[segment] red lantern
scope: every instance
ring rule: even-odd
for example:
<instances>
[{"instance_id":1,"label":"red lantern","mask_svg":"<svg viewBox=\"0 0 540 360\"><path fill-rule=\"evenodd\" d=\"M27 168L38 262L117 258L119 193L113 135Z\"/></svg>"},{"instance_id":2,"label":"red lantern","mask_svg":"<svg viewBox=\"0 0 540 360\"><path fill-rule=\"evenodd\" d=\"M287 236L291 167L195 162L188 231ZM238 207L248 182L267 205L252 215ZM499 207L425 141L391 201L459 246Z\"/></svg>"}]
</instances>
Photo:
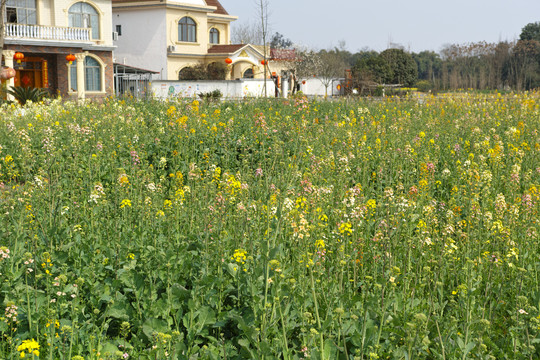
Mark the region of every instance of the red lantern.
<instances>
[{"instance_id":1,"label":"red lantern","mask_svg":"<svg viewBox=\"0 0 540 360\"><path fill-rule=\"evenodd\" d=\"M302 84L305 85L306 83L305 79L303 82L302 80Z\"/></svg>"},{"instance_id":2,"label":"red lantern","mask_svg":"<svg viewBox=\"0 0 540 360\"><path fill-rule=\"evenodd\" d=\"M14 59L20 64L23 58L24 58L24 54L20 52L16 52L14 55Z\"/></svg>"},{"instance_id":3,"label":"red lantern","mask_svg":"<svg viewBox=\"0 0 540 360\"><path fill-rule=\"evenodd\" d=\"M225 59L225 63L229 65L232 64L233 61L231 60L233 59L227 58Z\"/></svg>"},{"instance_id":4,"label":"red lantern","mask_svg":"<svg viewBox=\"0 0 540 360\"><path fill-rule=\"evenodd\" d=\"M70 66L73 62L74 60L75 62L76 58L73 54L68 54L66 57L66 59L69 63Z\"/></svg>"},{"instance_id":5,"label":"red lantern","mask_svg":"<svg viewBox=\"0 0 540 360\"><path fill-rule=\"evenodd\" d=\"M263 66L268 64L268 61L264 60L261 60L261 65L263 65Z\"/></svg>"}]
</instances>

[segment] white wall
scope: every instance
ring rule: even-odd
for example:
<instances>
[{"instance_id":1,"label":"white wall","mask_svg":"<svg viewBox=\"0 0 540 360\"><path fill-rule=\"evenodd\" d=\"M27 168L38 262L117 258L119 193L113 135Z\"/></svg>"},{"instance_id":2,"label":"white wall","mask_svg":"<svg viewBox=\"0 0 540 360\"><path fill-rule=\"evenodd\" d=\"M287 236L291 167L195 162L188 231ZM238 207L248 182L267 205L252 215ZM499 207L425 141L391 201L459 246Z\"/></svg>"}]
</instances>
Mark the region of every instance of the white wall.
<instances>
[{"instance_id":1,"label":"white wall","mask_svg":"<svg viewBox=\"0 0 540 360\"><path fill-rule=\"evenodd\" d=\"M127 10L120 10L114 9L113 16L113 31L116 31L116 25L121 25L122 29L122 34L115 43L117 47L114 51L113 55L115 62L145 69L160 72L164 78L167 78L167 46L166 41L167 37L166 30L166 11L164 7L163 9Z\"/></svg>"},{"instance_id":2,"label":"white wall","mask_svg":"<svg viewBox=\"0 0 540 360\"><path fill-rule=\"evenodd\" d=\"M318 78L309 78L300 80L300 89L305 95L312 96L325 96L325 87L322 81ZM336 79L331 80L328 90L328 96L336 95L340 95L340 91L336 88L339 83L344 81L344 79ZM305 84L301 83L305 80Z\"/></svg>"},{"instance_id":3,"label":"white wall","mask_svg":"<svg viewBox=\"0 0 540 360\"><path fill-rule=\"evenodd\" d=\"M232 81L153 81L151 85L154 96L158 98L177 97L195 97L197 94L210 92L219 89L225 98L259 97L264 95L264 80L256 79L243 79ZM275 94L275 87L273 81L267 81L267 95L272 98Z\"/></svg>"}]
</instances>

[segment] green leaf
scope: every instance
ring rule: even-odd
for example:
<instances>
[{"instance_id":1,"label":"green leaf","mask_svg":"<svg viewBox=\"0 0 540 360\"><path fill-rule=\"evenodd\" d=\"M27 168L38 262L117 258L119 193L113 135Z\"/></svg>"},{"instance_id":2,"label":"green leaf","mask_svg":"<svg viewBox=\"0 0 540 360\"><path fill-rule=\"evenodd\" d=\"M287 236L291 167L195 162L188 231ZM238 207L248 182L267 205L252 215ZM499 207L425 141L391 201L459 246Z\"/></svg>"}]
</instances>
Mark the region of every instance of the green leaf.
<instances>
[{"instance_id":1,"label":"green leaf","mask_svg":"<svg viewBox=\"0 0 540 360\"><path fill-rule=\"evenodd\" d=\"M476 344L474 342L470 342L470 344L469 342L465 348L464 353L464 355L462 356L466 357L469 352L474 348Z\"/></svg>"},{"instance_id":2,"label":"green leaf","mask_svg":"<svg viewBox=\"0 0 540 360\"><path fill-rule=\"evenodd\" d=\"M150 339L152 339L152 335L155 333L165 333L169 331L168 325L166 321L161 319L154 318L150 318L145 321L145 322L142 327L143 333Z\"/></svg>"},{"instance_id":3,"label":"green leaf","mask_svg":"<svg viewBox=\"0 0 540 360\"><path fill-rule=\"evenodd\" d=\"M329 360L332 359L337 359L337 357L338 349L330 339L327 339L324 343L324 353L323 351L324 358Z\"/></svg>"}]
</instances>

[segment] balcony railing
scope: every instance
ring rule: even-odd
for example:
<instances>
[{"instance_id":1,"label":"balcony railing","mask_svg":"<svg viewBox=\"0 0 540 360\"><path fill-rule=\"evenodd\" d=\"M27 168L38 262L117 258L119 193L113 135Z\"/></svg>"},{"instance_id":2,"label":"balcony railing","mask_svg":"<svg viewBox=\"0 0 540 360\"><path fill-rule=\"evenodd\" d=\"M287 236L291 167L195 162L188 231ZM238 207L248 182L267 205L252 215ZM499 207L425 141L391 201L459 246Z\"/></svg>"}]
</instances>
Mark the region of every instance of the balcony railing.
<instances>
[{"instance_id":1,"label":"balcony railing","mask_svg":"<svg viewBox=\"0 0 540 360\"><path fill-rule=\"evenodd\" d=\"M33 40L48 40L61 41L84 42L91 42L91 28L62 27L58 26L49 26L13 23L7 23L5 26L5 34L6 38L28 39Z\"/></svg>"}]
</instances>

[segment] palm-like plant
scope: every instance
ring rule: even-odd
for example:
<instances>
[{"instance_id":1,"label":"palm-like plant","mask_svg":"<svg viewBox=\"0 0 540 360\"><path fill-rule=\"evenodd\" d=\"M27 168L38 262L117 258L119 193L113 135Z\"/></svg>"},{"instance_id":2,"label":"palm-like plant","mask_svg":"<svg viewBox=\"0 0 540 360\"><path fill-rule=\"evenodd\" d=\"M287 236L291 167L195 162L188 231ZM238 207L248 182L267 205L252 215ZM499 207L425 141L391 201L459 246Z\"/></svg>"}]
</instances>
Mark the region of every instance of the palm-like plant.
<instances>
[{"instance_id":1,"label":"palm-like plant","mask_svg":"<svg viewBox=\"0 0 540 360\"><path fill-rule=\"evenodd\" d=\"M44 97L49 95L49 93L46 89L38 88L22 87L18 86L6 90L6 92L14 97L21 105L25 105L28 101L37 102L41 101Z\"/></svg>"}]
</instances>

